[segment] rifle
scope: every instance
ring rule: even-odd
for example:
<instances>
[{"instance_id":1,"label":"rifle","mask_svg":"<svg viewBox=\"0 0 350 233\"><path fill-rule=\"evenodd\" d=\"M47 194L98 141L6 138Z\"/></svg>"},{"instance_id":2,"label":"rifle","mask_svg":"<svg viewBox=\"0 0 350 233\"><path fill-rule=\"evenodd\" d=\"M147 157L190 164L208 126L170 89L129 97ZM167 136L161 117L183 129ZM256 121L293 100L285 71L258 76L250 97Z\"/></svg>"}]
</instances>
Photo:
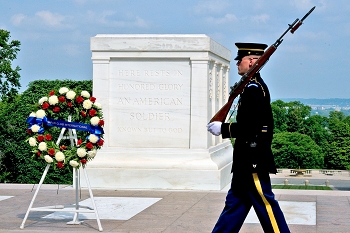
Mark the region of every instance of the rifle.
<instances>
[{"instance_id":1,"label":"rifle","mask_svg":"<svg viewBox=\"0 0 350 233\"><path fill-rule=\"evenodd\" d=\"M267 62L272 54L277 50L278 46L282 43L283 39L282 39L289 30L292 34L298 29L306 18L315 8L315 6L300 20L297 18L292 24L288 24L288 28L281 36L281 37L276 40L276 42L271 45L246 73L242 76L240 80L230 87L231 89L229 96L228 102L213 116L209 123L216 121L224 122L231 108L232 104L234 100L239 94L243 92L243 90L248 82L252 79L255 74L260 71Z\"/></svg>"}]
</instances>

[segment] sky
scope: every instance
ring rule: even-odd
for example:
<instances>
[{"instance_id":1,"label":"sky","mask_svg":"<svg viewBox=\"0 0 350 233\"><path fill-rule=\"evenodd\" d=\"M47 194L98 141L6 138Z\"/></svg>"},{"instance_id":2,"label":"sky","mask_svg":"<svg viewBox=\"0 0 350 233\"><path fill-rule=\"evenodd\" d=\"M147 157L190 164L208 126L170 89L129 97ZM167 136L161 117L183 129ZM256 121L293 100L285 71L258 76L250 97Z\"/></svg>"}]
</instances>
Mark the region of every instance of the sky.
<instances>
[{"instance_id":1,"label":"sky","mask_svg":"<svg viewBox=\"0 0 350 233\"><path fill-rule=\"evenodd\" d=\"M237 52L235 42L251 42L273 44L296 18L301 19L313 6L317 7L294 34L288 33L281 44L260 73L269 87L272 99L295 98L350 98L349 84L350 66L347 62L350 50L350 0L209 0L79 0L0 0L0 28L9 31L11 36L10 40L18 40L22 43L17 58L13 63L13 67L18 65L21 69L21 92L25 90L29 82L41 79L59 79L88 80L92 79L92 66L90 46L90 38L100 34L205 34L231 51L232 55L231 61L230 80L231 86L239 79L234 59Z\"/></svg>"}]
</instances>

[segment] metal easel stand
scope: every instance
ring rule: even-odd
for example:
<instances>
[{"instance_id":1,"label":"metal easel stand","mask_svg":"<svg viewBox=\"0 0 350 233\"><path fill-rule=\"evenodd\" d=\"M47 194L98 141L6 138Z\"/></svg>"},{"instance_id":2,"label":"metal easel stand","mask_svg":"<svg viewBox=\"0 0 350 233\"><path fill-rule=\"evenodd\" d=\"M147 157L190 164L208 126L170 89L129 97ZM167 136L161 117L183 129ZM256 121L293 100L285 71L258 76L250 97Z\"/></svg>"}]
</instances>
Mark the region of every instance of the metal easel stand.
<instances>
[{"instance_id":1,"label":"metal easel stand","mask_svg":"<svg viewBox=\"0 0 350 233\"><path fill-rule=\"evenodd\" d=\"M75 205L60 205L44 207L40 207L34 208L32 207L38 193L50 167L50 164L47 164L37 188L29 206L21 225L19 229L24 229L24 225L29 215L30 211L62 212L74 212L74 216L72 221L66 223L69 225L78 225L82 223L82 221L79 221L79 213L95 213L96 218L99 230L99 231L103 231L98 213L90 184L86 170L84 164L82 167L88 187L90 198L92 202L93 208L86 206L79 205L79 196L78 196L80 185L79 181L80 179L80 175L77 168L74 168L73 173L74 178L73 181L73 186L75 187L76 201ZM62 128L61 132L57 141L56 144L59 145L59 142L63 139L70 139L72 147L75 145L73 139L77 142L77 135L75 129L68 129L69 136L63 136L66 128ZM67 121L71 122L71 116L69 116ZM75 208L75 210L71 209L65 209L68 208Z\"/></svg>"}]
</instances>

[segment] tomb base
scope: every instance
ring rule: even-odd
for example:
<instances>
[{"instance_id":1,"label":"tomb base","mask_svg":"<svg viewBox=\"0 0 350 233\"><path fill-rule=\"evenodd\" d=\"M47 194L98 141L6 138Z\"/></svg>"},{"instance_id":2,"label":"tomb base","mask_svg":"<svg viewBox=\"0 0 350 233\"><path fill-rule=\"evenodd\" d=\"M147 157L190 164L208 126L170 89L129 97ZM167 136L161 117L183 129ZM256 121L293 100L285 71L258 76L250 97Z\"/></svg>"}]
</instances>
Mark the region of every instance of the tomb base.
<instances>
[{"instance_id":1,"label":"tomb base","mask_svg":"<svg viewBox=\"0 0 350 233\"><path fill-rule=\"evenodd\" d=\"M122 189L145 189L200 190L220 190L230 183L231 179L232 151L231 143L228 141L206 150L204 149L174 149L170 148L152 149L114 149L113 151L101 150L93 161L89 162L87 171L89 176L90 183L93 188ZM83 188L86 184L84 180L80 180Z\"/></svg>"}]
</instances>

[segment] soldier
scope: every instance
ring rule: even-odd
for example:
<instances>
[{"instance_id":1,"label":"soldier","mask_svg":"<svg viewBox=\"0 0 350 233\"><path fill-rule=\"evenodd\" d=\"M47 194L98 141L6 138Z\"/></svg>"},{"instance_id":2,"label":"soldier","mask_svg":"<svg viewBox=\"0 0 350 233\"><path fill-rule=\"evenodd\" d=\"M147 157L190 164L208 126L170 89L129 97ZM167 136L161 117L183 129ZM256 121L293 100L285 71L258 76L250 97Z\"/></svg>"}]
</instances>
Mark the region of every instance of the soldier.
<instances>
[{"instance_id":1,"label":"soldier","mask_svg":"<svg viewBox=\"0 0 350 233\"><path fill-rule=\"evenodd\" d=\"M235 138L232 168L232 178L231 187L226 197L225 206L213 230L214 233L233 232L239 232L242 225L252 205L265 232L290 232L280 207L272 191L269 173L275 174L276 170L273 156L271 148L271 144L273 136L273 117L270 102L270 93L259 73L256 73L245 87L239 98L237 111L236 122L226 123L215 121L207 125L208 131L216 136L222 135L223 138ZM266 44L252 43L235 43L238 49L237 58L238 75L244 75L264 52L267 46Z\"/></svg>"}]
</instances>

